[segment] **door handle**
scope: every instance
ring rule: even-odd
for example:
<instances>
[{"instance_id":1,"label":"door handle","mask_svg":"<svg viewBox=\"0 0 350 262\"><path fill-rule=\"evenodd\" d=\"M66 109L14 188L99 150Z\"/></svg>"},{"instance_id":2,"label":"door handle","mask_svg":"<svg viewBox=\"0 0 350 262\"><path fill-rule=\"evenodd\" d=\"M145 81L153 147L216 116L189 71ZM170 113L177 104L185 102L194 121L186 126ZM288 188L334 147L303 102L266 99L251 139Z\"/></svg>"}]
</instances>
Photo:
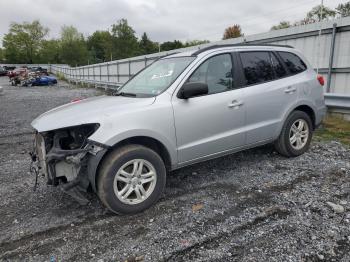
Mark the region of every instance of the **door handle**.
<instances>
[{"instance_id":1,"label":"door handle","mask_svg":"<svg viewBox=\"0 0 350 262\"><path fill-rule=\"evenodd\" d=\"M296 88L294 88L290 86L291 87L287 87L287 90L286 88L284 92L288 94L293 93L296 91Z\"/></svg>"},{"instance_id":2,"label":"door handle","mask_svg":"<svg viewBox=\"0 0 350 262\"><path fill-rule=\"evenodd\" d=\"M230 108L237 108L243 105L244 103L241 101L234 100L234 101L227 106Z\"/></svg>"}]
</instances>

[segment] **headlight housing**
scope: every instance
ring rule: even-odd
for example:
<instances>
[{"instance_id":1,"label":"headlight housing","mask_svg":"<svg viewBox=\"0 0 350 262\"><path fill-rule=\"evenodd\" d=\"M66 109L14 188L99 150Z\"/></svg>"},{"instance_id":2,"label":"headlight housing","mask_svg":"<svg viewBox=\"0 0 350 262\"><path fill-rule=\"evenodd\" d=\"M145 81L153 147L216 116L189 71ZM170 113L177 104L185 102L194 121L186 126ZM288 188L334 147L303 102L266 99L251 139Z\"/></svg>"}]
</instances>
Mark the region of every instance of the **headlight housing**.
<instances>
[{"instance_id":1,"label":"headlight housing","mask_svg":"<svg viewBox=\"0 0 350 262\"><path fill-rule=\"evenodd\" d=\"M84 148L87 143L89 137L98 129L100 125L96 123L86 124L77 126L73 126L56 130L50 131L45 134L47 146L51 148L53 145L55 139L55 147L59 146L60 149L65 150L71 150L80 149Z\"/></svg>"}]
</instances>

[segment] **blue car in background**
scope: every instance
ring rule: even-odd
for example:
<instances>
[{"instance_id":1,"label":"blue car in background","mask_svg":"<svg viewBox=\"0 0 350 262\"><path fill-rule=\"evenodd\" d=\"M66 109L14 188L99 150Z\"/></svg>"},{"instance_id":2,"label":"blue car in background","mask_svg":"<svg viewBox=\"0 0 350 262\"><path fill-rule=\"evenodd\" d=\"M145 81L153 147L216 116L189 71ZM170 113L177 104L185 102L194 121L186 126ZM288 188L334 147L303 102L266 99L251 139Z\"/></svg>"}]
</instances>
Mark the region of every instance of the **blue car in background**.
<instances>
[{"instance_id":1,"label":"blue car in background","mask_svg":"<svg viewBox=\"0 0 350 262\"><path fill-rule=\"evenodd\" d=\"M33 86L39 86L48 85L52 85L57 84L57 79L55 77L51 76L40 76L42 77L38 77L34 79L32 79L30 84Z\"/></svg>"}]
</instances>

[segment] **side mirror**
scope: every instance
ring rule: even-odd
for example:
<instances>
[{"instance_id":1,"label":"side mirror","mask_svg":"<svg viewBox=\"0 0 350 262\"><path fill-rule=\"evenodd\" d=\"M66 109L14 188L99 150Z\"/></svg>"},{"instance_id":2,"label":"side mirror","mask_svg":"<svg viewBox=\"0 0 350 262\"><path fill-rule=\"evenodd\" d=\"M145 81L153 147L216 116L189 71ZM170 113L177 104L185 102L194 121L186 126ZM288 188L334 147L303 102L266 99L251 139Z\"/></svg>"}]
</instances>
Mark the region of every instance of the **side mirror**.
<instances>
[{"instance_id":1,"label":"side mirror","mask_svg":"<svg viewBox=\"0 0 350 262\"><path fill-rule=\"evenodd\" d=\"M189 98L208 94L208 86L206 83L200 82L188 82L183 85L177 95L178 98L183 99L187 99Z\"/></svg>"}]
</instances>

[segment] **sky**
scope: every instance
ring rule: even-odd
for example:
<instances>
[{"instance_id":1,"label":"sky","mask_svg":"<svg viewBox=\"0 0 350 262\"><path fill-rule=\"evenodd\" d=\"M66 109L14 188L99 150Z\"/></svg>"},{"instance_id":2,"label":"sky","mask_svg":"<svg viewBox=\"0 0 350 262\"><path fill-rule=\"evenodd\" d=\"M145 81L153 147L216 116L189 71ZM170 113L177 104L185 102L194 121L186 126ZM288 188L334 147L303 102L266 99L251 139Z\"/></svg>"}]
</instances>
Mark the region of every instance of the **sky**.
<instances>
[{"instance_id":1,"label":"sky","mask_svg":"<svg viewBox=\"0 0 350 262\"><path fill-rule=\"evenodd\" d=\"M25 21L30 22L38 18L44 26L49 28L49 38L58 38L62 25L74 25L85 37L97 30L107 30L120 19L126 18L135 31L138 37L145 31L153 41L160 42L178 40L184 41L197 39L215 41L221 39L225 28L234 24L240 24L244 34L249 35L269 31L272 25L277 24L283 20L295 21L304 18L307 12L314 6L320 4L321 0L187 0L75 0L0 0L0 46L3 37L7 32L11 22L21 23ZM324 0L324 5L334 8L340 3L348 2L345 0Z\"/></svg>"}]
</instances>

